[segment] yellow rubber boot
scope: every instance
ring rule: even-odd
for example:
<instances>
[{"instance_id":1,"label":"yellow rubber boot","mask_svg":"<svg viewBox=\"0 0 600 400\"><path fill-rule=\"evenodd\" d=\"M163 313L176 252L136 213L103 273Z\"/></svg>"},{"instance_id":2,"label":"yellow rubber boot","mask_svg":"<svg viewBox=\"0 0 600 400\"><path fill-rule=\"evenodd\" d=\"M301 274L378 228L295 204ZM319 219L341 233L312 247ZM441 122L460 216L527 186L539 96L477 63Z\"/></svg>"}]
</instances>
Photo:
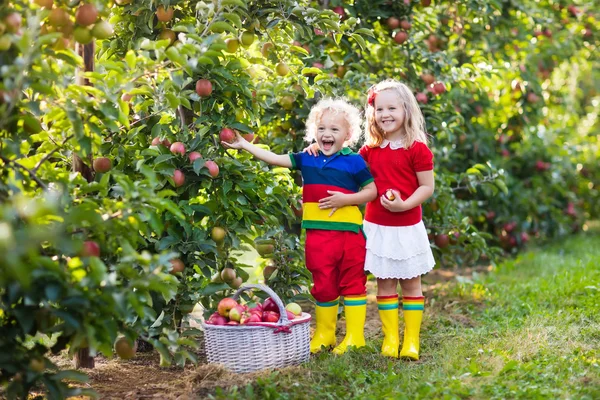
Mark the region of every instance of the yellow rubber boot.
<instances>
[{"instance_id":1,"label":"yellow rubber boot","mask_svg":"<svg viewBox=\"0 0 600 400\"><path fill-rule=\"evenodd\" d=\"M364 328L366 317L366 295L362 295L360 296L345 296L344 302L346 325L346 334L343 340L332 352L339 355L345 353L350 345L359 348L365 346Z\"/></svg>"},{"instance_id":2,"label":"yellow rubber boot","mask_svg":"<svg viewBox=\"0 0 600 400\"><path fill-rule=\"evenodd\" d=\"M339 301L339 298L331 302L321 303L317 302L315 310L316 318L316 329L310 343L310 349L311 353L317 353L322 350L322 346L329 348L336 345L336 340L335 331L336 327Z\"/></svg>"},{"instance_id":3,"label":"yellow rubber boot","mask_svg":"<svg viewBox=\"0 0 600 400\"><path fill-rule=\"evenodd\" d=\"M388 357L398 358L399 344L399 327L398 304L398 295L394 295L390 296L377 296L378 308L379 314L382 324L382 330L384 334L384 338L381 350L381 355Z\"/></svg>"},{"instance_id":4,"label":"yellow rubber boot","mask_svg":"<svg viewBox=\"0 0 600 400\"><path fill-rule=\"evenodd\" d=\"M407 358L413 360L419 360L419 342L420 330L424 306L424 297L420 296L421 297L403 297L403 309L405 326L403 344L400 354L400 358Z\"/></svg>"}]
</instances>

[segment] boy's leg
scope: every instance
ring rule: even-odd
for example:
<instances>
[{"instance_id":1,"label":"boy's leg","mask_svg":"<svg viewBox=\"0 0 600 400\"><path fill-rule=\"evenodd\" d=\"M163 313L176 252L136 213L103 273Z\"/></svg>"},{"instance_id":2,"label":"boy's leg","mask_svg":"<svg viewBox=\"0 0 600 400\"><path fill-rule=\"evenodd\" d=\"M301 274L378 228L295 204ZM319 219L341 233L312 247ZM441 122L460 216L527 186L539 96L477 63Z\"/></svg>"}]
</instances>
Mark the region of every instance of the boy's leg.
<instances>
[{"instance_id":1,"label":"boy's leg","mask_svg":"<svg viewBox=\"0 0 600 400\"><path fill-rule=\"evenodd\" d=\"M346 335L343 341L332 351L337 354L343 354L349 346L362 347L365 345L364 330L366 315L366 276L364 272L364 261L366 252L365 245L365 239L363 233L343 232L345 237L344 250L344 255L339 265L340 274L339 281L340 292L344 297L344 307L346 323Z\"/></svg>"},{"instance_id":2,"label":"boy's leg","mask_svg":"<svg viewBox=\"0 0 600 400\"><path fill-rule=\"evenodd\" d=\"M335 332L337 319L339 300L339 290L337 284L339 277L339 272L337 268L337 259L341 258L340 252L335 251L341 244L336 242L336 238L330 234L330 231L318 230L307 230L305 246L305 253L306 265L313 277L313 285L311 292L316 301L315 314L316 329L310 343L310 351L317 354L323 346L327 348L335 346L336 342Z\"/></svg>"},{"instance_id":3,"label":"boy's leg","mask_svg":"<svg viewBox=\"0 0 600 400\"><path fill-rule=\"evenodd\" d=\"M403 344L400 354L400 358L408 358L414 360L419 360L420 336L420 330L424 307L424 299L421 288L421 281L420 276L415 278L407 280L401 280L401 284L403 296L402 302L405 326Z\"/></svg>"}]
</instances>

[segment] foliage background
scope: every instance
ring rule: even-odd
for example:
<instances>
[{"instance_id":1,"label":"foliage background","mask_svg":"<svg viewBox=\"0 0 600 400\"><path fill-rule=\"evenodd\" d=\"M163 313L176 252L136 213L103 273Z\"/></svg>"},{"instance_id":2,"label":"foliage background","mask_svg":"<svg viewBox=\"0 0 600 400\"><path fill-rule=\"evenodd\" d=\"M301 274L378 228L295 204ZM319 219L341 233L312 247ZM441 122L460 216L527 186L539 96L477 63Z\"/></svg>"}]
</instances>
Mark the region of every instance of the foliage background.
<instances>
[{"instance_id":1,"label":"foliage background","mask_svg":"<svg viewBox=\"0 0 600 400\"><path fill-rule=\"evenodd\" d=\"M59 371L45 356L66 349L73 353L83 346L110 356L117 335L148 340L161 353L161 364L195 362L193 331L181 329L182 318L199 302L208 309L233 290L217 276L225 267L232 267L244 281L251 278L238 256L261 240L273 240L276 252L260 262L277 267L267 282L287 301L303 297L310 278L303 266L302 238L299 231L299 175L252 161L248 155L222 149L217 134L224 126L254 134L257 142L279 152L300 151L305 145L303 124L311 105L323 96L345 96L362 106L369 86L387 77L403 80L419 95L436 161L436 193L424 208L424 218L439 265L461 267L516 252L533 237L542 240L579 231L588 219L598 217L598 70L598 2L468 0L459 2L401 1L240 1L91 1L116 33L108 39L96 41L95 71L82 73L83 60L74 49L72 26L79 2L55 1L51 10L26 1L12 1L0 7L0 303L0 380L10 394L23 394L40 381L54 398L74 392L61 383L63 378L84 379L78 372ZM90 182L73 168L75 154L91 167L91 159L109 157L113 168L107 173L92 173ZM155 138L185 143L186 156L173 155L166 146L150 144ZM198 79L210 79L213 94L202 99L194 90ZM240 37L245 32L254 38L251 45L228 48L226 40ZM81 253L85 241L95 241L101 249L99 258ZM159 6L174 8L172 20L160 23L155 12ZM213 227L225 227L227 234L222 245L210 238ZM53 24L57 8L66 12L71 23ZM183 273L169 273L174 257L186 264ZM177 187L172 179L175 169L184 172L185 184ZM219 175L213 178L206 167L208 159L219 164ZM186 154L198 150L203 158L190 163ZM276 72L281 61L291 69L284 77ZM391 16L411 23L396 29ZM394 39L401 29L408 39L400 45ZM14 12L21 17L21 27L13 30Z\"/></svg>"}]
</instances>

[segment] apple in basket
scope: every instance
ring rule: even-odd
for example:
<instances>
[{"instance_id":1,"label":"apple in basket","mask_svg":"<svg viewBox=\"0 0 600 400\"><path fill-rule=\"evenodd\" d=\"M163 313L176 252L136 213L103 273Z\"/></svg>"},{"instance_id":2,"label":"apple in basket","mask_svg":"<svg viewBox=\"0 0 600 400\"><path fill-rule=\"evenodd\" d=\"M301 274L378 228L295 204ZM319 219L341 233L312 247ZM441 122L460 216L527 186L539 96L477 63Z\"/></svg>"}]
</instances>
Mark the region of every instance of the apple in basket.
<instances>
[{"instance_id":1,"label":"apple in basket","mask_svg":"<svg viewBox=\"0 0 600 400\"><path fill-rule=\"evenodd\" d=\"M217 310L220 315L224 317L229 317L229 313L231 309L238 305L237 301L232 298L227 297L221 300L218 305Z\"/></svg>"},{"instance_id":2,"label":"apple in basket","mask_svg":"<svg viewBox=\"0 0 600 400\"><path fill-rule=\"evenodd\" d=\"M262 321L265 322L278 322L280 317L279 313L278 313L271 311L264 311L263 314Z\"/></svg>"},{"instance_id":3,"label":"apple in basket","mask_svg":"<svg viewBox=\"0 0 600 400\"><path fill-rule=\"evenodd\" d=\"M291 320L295 319L296 315L290 311L288 310L286 310L286 313L288 320Z\"/></svg>"},{"instance_id":4,"label":"apple in basket","mask_svg":"<svg viewBox=\"0 0 600 400\"><path fill-rule=\"evenodd\" d=\"M218 312L214 312L207 321L208 324L217 325L224 325L228 322L226 318L218 314Z\"/></svg>"},{"instance_id":5,"label":"apple in basket","mask_svg":"<svg viewBox=\"0 0 600 400\"><path fill-rule=\"evenodd\" d=\"M263 314L262 307L257 306L252 308L251 308L247 311L251 314L255 314L262 318L262 312Z\"/></svg>"},{"instance_id":6,"label":"apple in basket","mask_svg":"<svg viewBox=\"0 0 600 400\"><path fill-rule=\"evenodd\" d=\"M229 311L229 318L230 320L240 322L243 313L245 312L244 307L238 304Z\"/></svg>"},{"instance_id":7,"label":"apple in basket","mask_svg":"<svg viewBox=\"0 0 600 400\"><path fill-rule=\"evenodd\" d=\"M239 322L235 321L230 321L225 324L227 325L239 325Z\"/></svg>"},{"instance_id":8,"label":"apple in basket","mask_svg":"<svg viewBox=\"0 0 600 400\"><path fill-rule=\"evenodd\" d=\"M286 310L292 313L296 316L300 316L302 313L302 309L300 305L294 302L293 302L286 305Z\"/></svg>"},{"instance_id":9,"label":"apple in basket","mask_svg":"<svg viewBox=\"0 0 600 400\"><path fill-rule=\"evenodd\" d=\"M255 313L244 313L240 321L240 324L244 324L257 322L261 322L261 316Z\"/></svg>"},{"instance_id":10,"label":"apple in basket","mask_svg":"<svg viewBox=\"0 0 600 400\"><path fill-rule=\"evenodd\" d=\"M279 313L279 309L277 305L273 299L269 297L264 302L262 308L263 312L269 311Z\"/></svg>"}]
</instances>

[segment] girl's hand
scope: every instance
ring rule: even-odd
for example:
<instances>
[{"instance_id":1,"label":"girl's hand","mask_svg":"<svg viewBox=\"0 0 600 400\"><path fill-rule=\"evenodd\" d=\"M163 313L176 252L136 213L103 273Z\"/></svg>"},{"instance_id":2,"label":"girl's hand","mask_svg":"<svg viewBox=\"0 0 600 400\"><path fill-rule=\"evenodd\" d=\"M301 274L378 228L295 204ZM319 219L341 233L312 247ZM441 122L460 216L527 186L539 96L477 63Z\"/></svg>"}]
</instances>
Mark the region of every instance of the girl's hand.
<instances>
[{"instance_id":1,"label":"girl's hand","mask_svg":"<svg viewBox=\"0 0 600 400\"><path fill-rule=\"evenodd\" d=\"M319 147L317 143L314 143L304 148L302 152L307 152L311 155L316 156L318 156L319 152Z\"/></svg>"},{"instance_id":2,"label":"girl's hand","mask_svg":"<svg viewBox=\"0 0 600 400\"><path fill-rule=\"evenodd\" d=\"M396 190L391 190L394 195L395 199L391 201L387 198L385 194L380 197L380 201L383 207L392 212L399 212L406 211L405 202L401 198L400 193Z\"/></svg>"},{"instance_id":3,"label":"girl's hand","mask_svg":"<svg viewBox=\"0 0 600 400\"><path fill-rule=\"evenodd\" d=\"M329 215L331 216L340 208L346 206L346 197L347 195L341 192L335 191L328 191L326 192L332 196L330 196L319 200L319 208L322 209L333 209Z\"/></svg>"},{"instance_id":4,"label":"girl's hand","mask_svg":"<svg viewBox=\"0 0 600 400\"><path fill-rule=\"evenodd\" d=\"M236 135L235 140L231 143L223 141L221 141L221 143L225 148L238 149L243 149L244 147L248 142L240 135L238 131L235 131Z\"/></svg>"}]
</instances>

